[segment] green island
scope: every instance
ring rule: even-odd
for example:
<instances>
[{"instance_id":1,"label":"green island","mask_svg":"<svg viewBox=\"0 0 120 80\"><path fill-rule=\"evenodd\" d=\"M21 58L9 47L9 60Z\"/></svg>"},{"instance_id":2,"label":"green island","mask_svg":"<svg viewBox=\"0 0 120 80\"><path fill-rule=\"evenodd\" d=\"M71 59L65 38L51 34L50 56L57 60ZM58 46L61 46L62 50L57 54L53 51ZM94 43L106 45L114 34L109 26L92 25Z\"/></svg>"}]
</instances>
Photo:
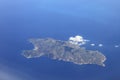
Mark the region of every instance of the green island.
<instances>
[{"instance_id":1,"label":"green island","mask_svg":"<svg viewBox=\"0 0 120 80\"><path fill-rule=\"evenodd\" d=\"M105 65L104 63L106 59L106 57L100 52L99 51L87 50L85 48L78 45L72 44L68 41L54 40L56 39L48 38L39 38L37 39L30 39L29 41L34 45L34 49L30 50L24 50L22 53L22 55L26 57L27 58L34 58L44 56L46 56L52 59L60 60L68 62L72 62L72 63L80 65L87 64L96 64L104 67Z\"/></svg>"}]
</instances>

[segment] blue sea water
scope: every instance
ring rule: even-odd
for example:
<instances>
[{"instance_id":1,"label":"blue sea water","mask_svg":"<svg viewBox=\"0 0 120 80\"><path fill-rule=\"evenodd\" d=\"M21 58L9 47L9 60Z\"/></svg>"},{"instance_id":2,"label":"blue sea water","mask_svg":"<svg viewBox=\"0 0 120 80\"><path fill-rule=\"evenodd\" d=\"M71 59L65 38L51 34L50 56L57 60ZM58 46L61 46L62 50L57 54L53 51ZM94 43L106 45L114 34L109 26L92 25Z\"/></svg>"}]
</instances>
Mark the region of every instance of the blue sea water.
<instances>
[{"instance_id":1,"label":"blue sea water","mask_svg":"<svg viewBox=\"0 0 120 80\"><path fill-rule=\"evenodd\" d=\"M97 1L91 0L93 1L83 0L65 0L67 1L61 0L56 1L54 0L40 0L42 1L36 0L23 0L18 1L12 0L10 1L8 0L0 1L0 79L3 80L58 80L120 80L120 62L119 64L120 58L119 59L120 53L120 47L115 49L114 45L116 44L120 44L120 22L119 24L120 18L120 5L119 7L120 1L116 0L112 1L113 0L103 0ZM32 49L33 45L28 42L28 39L33 38L44 38L49 37L54 38L60 40L67 40L71 36L77 36L75 35L80 35L91 41L85 46L87 49L94 50L98 50L104 54L107 58L106 63L105 61L106 67L102 67L97 65L77 65L72 63L54 60L52 60L46 57L37 58L31 59L27 59L21 55L22 50ZM100 43L104 44L104 46L100 48L101 47L92 47L88 44L93 43L99 44ZM7 77L10 79L5 79L1 77Z\"/></svg>"}]
</instances>

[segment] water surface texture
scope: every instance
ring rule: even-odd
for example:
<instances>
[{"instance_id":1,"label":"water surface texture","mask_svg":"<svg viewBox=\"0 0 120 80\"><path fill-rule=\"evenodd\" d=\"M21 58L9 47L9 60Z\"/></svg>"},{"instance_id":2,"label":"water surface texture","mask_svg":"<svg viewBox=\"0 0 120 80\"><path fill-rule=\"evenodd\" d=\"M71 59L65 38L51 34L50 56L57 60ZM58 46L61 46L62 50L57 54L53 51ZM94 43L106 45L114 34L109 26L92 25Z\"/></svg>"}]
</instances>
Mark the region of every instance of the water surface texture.
<instances>
[{"instance_id":1,"label":"water surface texture","mask_svg":"<svg viewBox=\"0 0 120 80\"><path fill-rule=\"evenodd\" d=\"M120 1L118 0L96 0L98 1L92 0L37 0L0 0L0 80L120 80L120 57L119 59L120 53L120 47L115 48L115 45L120 45ZM42 38L51 37L58 40L67 40L72 36L77 36L75 35L80 35L87 39L91 41L84 45L87 49L93 50L97 50L103 53L107 58L106 63L105 61L106 67L102 67L95 65L76 65L71 63L67 63L62 61L52 60L46 57L37 58L33 59L27 59L20 54L24 50L28 50L33 49L34 46L28 42L28 39L33 38ZM93 47L89 44L93 44L93 43L97 45ZM97 46L100 44L104 44L103 45L102 47Z\"/></svg>"}]
</instances>

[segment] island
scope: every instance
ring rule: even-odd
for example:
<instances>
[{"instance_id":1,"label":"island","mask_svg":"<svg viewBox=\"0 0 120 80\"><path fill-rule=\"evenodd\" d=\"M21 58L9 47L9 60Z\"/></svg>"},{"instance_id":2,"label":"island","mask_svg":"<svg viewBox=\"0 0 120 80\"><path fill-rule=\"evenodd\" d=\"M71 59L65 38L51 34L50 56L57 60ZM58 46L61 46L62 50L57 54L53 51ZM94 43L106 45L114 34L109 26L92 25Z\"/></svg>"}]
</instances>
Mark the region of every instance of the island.
<instances>
[{"instance_id":1,"label":"island","mask_svg":"<svg viewBox=\"0 0 120 80\"><path fill-rule=\"evenodd\" d=\"M34 49L30 50L23 50L22 55L26 57L27 58L38 58L36 57L46 56L52 59L60 60L68 62L72 62L72 63L80 65L85 64L96 64L104 67L105 66L104 61L105 63L106 58L101 52L97 51L90 50L86 50L86 48L84 47L82 47L76 44L73 44L68 41L57 40L50 38L40 38L36 39L29 39L30 42L34 45Z\"/></svg>"}]
</instances>

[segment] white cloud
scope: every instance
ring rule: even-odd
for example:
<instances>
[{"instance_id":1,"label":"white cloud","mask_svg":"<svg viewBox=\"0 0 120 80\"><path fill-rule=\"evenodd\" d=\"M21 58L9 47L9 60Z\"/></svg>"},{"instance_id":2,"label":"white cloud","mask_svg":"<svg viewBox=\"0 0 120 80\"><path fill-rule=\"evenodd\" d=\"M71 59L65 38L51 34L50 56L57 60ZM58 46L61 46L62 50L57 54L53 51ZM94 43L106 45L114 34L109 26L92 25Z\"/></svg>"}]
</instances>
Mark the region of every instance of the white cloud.
<instances>
[{"instance_id":1,"label":"white cloud","mask_svg":"<svg viewBox=\"0 0 120 80\"><path fill-rule=\"evenodd\" d=\"M32 78L30 78L32 77L22 72L11 68L5 65L1 64L0 65L0 80L36 80Z\"/></svg>"},{"instance_id":2,"label":"white cloud","mask_svg":"<svg viewBox=\"0 0 120 80\"><path fill-rule=\"evenodd\" d=\"M117 48L120 46L118 45L113 46L116 48Z\"/></svg>"},{"instance_id":3,"label":"white cloud","mask_svg":"<svg viewBox=\"0 0 120 80\"><path fill-rule=\"evenodd\" d=\"M18 78L10 73L2 71L0 71L0 80L11 80L9 79L14 80L22 80Z\"/></svg>"},{"instance_id":4,"label":"white cloud","mask_svg":"<svg viewBox=\"0 0 120 80\"><path fill-rule=\"evenodd\" d=\"M102 47L104 45L102 44L98 44L99 47Z\"/></svg>"},{"instance_id":5,"label":"white cloud","mask_svg":"<svg viewBox=\"0 0 120 80\"><path fill-rule=\"evenodd\" d=\"M96 45L93 43L89 45L94 46Z\"/></svg>"},{"instance_id":6,"label":"white cloud","mask_svg":"<svg viewBox=\"0 0 120 80\"><path fill-rule=\"evenodd\" d=\"M82 36L77 35L74 37L70 37L69 40L70 43L78 45L82 45L86 44L89 40L84 39Z\"/></svg>"}]
</instances>

